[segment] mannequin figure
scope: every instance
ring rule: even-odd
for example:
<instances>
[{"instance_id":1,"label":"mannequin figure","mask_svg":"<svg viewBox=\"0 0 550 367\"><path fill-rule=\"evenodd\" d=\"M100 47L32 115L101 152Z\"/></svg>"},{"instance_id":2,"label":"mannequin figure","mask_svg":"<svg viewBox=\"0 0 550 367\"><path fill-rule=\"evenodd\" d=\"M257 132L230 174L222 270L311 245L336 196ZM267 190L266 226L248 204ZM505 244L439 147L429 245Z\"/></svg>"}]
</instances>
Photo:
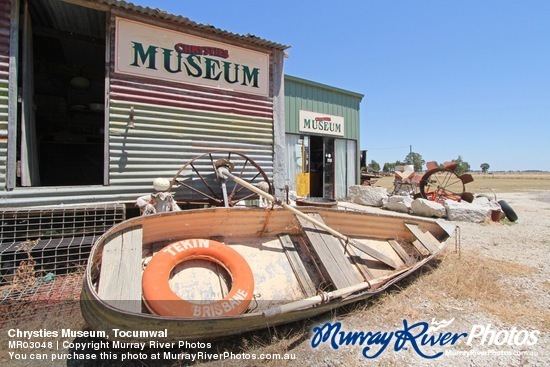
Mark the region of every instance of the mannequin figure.
<instances>
[{"instance_id":1,"label":"mannequin figure","mask_svg":"<svg viewBox=\"0 0 550 367\"><path fill-rule=\"evenodd\" d=\"M154 193L137 198L136 204L140 209L142 215L146 215L165 212L176 211L180 211L181 209L177 204L171 193L167 191L170 187L170 180L163 178L156 178L153 182Z\"/></svg>"}]
</instances>

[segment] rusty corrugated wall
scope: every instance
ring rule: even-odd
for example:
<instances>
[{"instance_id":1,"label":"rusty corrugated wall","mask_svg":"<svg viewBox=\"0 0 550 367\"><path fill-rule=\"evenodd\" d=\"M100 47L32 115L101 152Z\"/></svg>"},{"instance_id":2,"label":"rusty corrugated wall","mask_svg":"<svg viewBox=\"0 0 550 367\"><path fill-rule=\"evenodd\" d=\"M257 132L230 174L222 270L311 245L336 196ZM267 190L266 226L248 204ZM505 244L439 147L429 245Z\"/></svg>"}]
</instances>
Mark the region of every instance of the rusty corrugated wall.
<instances>
[{"instance_id":1,"label":"rusty corrugated wall","mask_svg":"<svg viewBox=\"0 0 550 367\"><path fill-rule=\"evenodd\" d=\"M10 19L11 11L11 0L0 0L0 186L4 186L6 182L7 163L8 151L8 145L9 91L10 37L10 31L11 23Z\"/></svg>"},{"instance_id":2,"label":"rusty corrugated wall","mask_svg":"<svg viewBox=\"0 0 550 367\"><path fill-rule=\"evenodd\" d=\"M275 170L282 171L284 132L284 125L275 128L274 119L283 124L284 115L276 110L284 107L282 81L282 50L287 47L265 41L265 46L257 41L247 46L270 55L270 82L273 92L267 97L257 96L152 79L114 74L114 17L119 16L182 31L177 17L162 20L143 14L137 15L134 9L110 8L110 33L107 40L109 52L106 56L107 74L105 125L105 172L104 185L86 186L40 187L17 188L13 190L6 190L6 171L8 152L7 142L8 126L8 72L10 20L9 12L10 0L0 0L3 9L0 21L0 48L2 52L0 62L0 182L3 189L0 195L0 206L25 206L96 202L132 202L137 196L151 192L153 179L157 177L171 178L183 164L197 156L209 151L222 150L233 150L245 154L259 164L271 179ZM244 41L239 38L228 40L224 32L215 35L204 35L222 42L239 44ZM274 163L274 155L279 157L278 163ZM251 176L256 173L248 167ZM131 119L134 126L128 126Z\"/></svg>"},{"instance_id":3,"label":"rusty corrugated wall","mask_svg":"<svg viewBox=\"0 0 550 367\"><path fill-rule=\"evenodd\" d=\"M273 115L273 98L230 92L213 88L199 87L181 83L165 82L148 78L114 74L114 50L111 46L111 51L108 120L108 146L109 166L108 183L111 187L142 186L150 186L152 180L156 177L172 178L181 166L196 157L210 151L225 150L237 151L256 161L271 178L273 170L273 152L274 138ZM114 43L114 30L116 11L111 17L111 42ZM250 175L255 174L250 166ZM211 167L205 167L206 172Z\"/></svg>"},{"instance_id":4,"label":"rusty corrugated wall","mask_svg":"<svg viewBox=\"0 0 550 367\"><path fill-rule=\"evenodd\" d=\"M251 99L242 97L226 96L219 93L195 91L183 86L176 88L168 86L163 87L146 81L140 82L129 82L114 77L111 81L109 116L109 184L114 186L150 183L151 178L172 176L184 163L205 152L225 149L238 151L245 154L257 162L268 174L272 171L273 149L273 131L272 102L268 99ZM129 122L133 114L133 127L129 127Z\"/></svg>"}]
</instances>

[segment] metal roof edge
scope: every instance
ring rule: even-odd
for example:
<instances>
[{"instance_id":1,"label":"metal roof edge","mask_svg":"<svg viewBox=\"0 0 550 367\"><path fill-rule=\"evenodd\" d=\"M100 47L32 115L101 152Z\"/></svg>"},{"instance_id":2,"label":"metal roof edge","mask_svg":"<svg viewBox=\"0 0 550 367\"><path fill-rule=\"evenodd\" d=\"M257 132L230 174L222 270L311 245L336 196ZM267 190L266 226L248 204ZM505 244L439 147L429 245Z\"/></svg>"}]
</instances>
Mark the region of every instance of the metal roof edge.
<instances>
[{"instance_id":1,"label":"metal roof edge","mask_svg":"<svg viewBox=\"0 0 550 367\"><path fill-rule=\"evenodd\" d=\"M242 35L223 30L208 24L202 24L191 20L183 16L171 14L163 10L156 8L145 7L128 2L119 0L86 0L93 2L107 5L113 7L136 12L165 20L177 22L197 29L228 37L242 41L265 47L282 50L290 48L290 46L264 39L251 34Z\"/></svg>"},{"instance_id":2,"label":"metal roof edge","mask_svg":"<svg viewBox=\"0 0 550 367\"><path fill-rule=\"evenodd\" d=\"M308 85L315 87L329 90L352 96L357 98L364 99L364 94L332 86L325 84L302 78L286 74L284 75L285 81L288 80Z\"/></svg>"}]
</instances>

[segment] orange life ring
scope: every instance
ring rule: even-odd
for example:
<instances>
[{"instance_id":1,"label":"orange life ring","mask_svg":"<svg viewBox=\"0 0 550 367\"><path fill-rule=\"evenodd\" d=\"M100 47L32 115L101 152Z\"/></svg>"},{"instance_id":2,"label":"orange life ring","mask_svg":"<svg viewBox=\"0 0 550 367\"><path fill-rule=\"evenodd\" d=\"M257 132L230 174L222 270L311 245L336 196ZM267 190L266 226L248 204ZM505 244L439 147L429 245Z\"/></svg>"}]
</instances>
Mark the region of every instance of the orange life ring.
<instances>
[{"instance_id":1,"label":"orange life ring","mask_svg":"<svg viewBox=\"0 0 550 367\"><path fill-rule=\"evenodd\" d=\"M145 269L142 280L143 297L148 308L153 312L161 316L202 318L228 316L235 316L245 312L252 299L254 288L254 280L252 272L247 262L237 251L226 245L216 241L205 239L187 239L170 244L155 254ZM185 261L194 259L200 259L214 262L224 267L228 272L232 279L231 289L224 299L202 304L190 302L182 299L170 289L169 282L171 273L175 266Z\"/></svg>"}]
</instances>

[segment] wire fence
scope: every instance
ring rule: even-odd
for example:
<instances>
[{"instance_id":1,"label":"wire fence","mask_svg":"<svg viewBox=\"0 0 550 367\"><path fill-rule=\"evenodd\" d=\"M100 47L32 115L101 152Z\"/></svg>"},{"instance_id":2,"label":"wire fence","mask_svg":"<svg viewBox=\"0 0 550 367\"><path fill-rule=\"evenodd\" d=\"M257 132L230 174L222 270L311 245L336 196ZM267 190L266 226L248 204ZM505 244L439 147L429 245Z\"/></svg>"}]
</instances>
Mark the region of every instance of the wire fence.
<instances>
[{"instance_id":1,"label":"wire fence","mask_svg":"<svg viewBox=\"0 0 550 367\"><path fill-rule=\"evenodd\" d=\"M0 315L0 325L14 318L20 319L35 314L41 309L59 307L64 303L73 303L79 299L84 270L92 246L96 239L108 229L126 218L125 204L96 204L85 206L69 206L46 208L28 208L0 209Z\"/></svg>"}]
</instances>

